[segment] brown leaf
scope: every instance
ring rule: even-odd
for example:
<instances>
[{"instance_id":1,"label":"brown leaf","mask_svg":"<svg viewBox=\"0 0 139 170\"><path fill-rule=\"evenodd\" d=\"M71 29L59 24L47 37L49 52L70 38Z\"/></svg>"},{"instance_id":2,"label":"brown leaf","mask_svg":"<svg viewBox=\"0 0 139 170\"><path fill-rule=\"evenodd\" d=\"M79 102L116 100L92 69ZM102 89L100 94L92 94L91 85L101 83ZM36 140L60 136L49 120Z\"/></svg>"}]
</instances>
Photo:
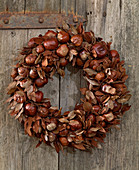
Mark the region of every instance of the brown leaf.
<instances>
[{"instance_id":1,"label":"brown leaf","mask_svg":"<svg viewBox=\"0 0 139 170\"><path fill-rule=\"evenodd\" d=\"M43 74L44 76L43 71L39 66L37 69L37 72L40 78L43 79L44 79Z\"/></svg>"},{"instance_id":2,"label":"brown leaf","mask_svg":"<svg viewBox=\"0 0 139 170\"><path fill-rule=\"evenodd\" d=\"M56 128L56 124L53 122L47 125L47 129L50 131L54 130Z\"/></svg>"},{"instance_id":3,"label":"brown leaf","mask_svg":"<svg viewBox=\"0 0 139 170\"><path fill-rule=\"evenodd\" d=\"M108 112L110 113L104 114L104 116L107 120L108 121L110 122L111 121L114 119L114 116L112 112Z\"/></svg>"},{"instance_id":4,"label":"brown leaf","mask_svg":"<svg viewBox=\"0 0 139 170\"><path fill-rule=\"evenodd\" d=\"M102 91L110 94L115 94L116 93L116 89L112 87L109 85L106 84L102 86Z\"/></svg>"},{"instance_id":5,"label":"brown leaf","mask_svg":"<svg viewBox=\"0 0 139 170\"><path fill-rule=\"evenodd\" d=\"M73 119L76 115L74 110L70 112L69 111L68 117L69 119Z\"/></svg>"},{"instance_id":6,"label":"brown leaf","mask_svg":"<svg viewBox=\"0 0 139 170\"><path fill-rule=\"evenodd\" d=\"M131 106L128 104L124 104L122 108L122 112L124 112L129 110Z\"/></svg>"},{"instance_id":7,"label":"brown leaf","mask_svg":"<svg viewBox=\"0 0 139 170\"><path fill-rule=\"evenodd\" d=\"M84 95L86 94L87 88L80 88L81 93Z\"/></svg>"},{"instance_id":8,"label":"brown leaf","mask_svg":"<svg viewBox=\"0 0 139 170\"><path fill-rule=\"evenodd\" d=\"M70 121L66 119L68 118L63 117L65 118L60 118L59 121L63 123L68 123Z\"/></svg>"},{"instance_id":9,"label":"brown leaf","mask_svg":"<svg viewBox=\"0 0 139 170\"><path fill-rule=\"evenodd\" d=\"M96 82L98 81L89 79L87 77L83 77L92 85L95 86L99 86L99 83Z\"/></svg>"},{"instance_id":10,"label":"brown leaf","mask_svg":"<svg viewBox=\"0 0 139 170\"><path fill-rule=\"evenodd\" d=\"M24 110L23 107L22 108L19 112L15 118L16 119L18 119L20 117Z\"/></svg>"},{"instance_id":11,"label":"brown leaf","mask_svg":"<svg viewBox=\"0 0 139 170\"><path fill-rule=\"evenodd\" d=\"M78 53L77 50L73 49L72 48L69 52L69 62L71 62L72 61L74 56L77 56Z\"/></svg>"},{"instance_id":12,"label":"brown leaf","mask_svg":"<svg viewBox=\"0 0 139 170\"><path fill-rule=\"evenodd\" d=\"M32 136L32 131L31 133L32 125L33 121L34 123L35 118L29 117L25 120L24 126L25 130L25 132L30 136Z\"/></svg>"},{"instance_id":13,"label":"brown leaf","mask_svg":"<svg viewBox=\"0 0 139 170\"><path fill-rule=\"evenodd\" d=\"M89 129L93 132L95 132L101 129L100 127L92 127Z\"/></svg>"},{"instance_id":14,"label":"brown leaf","mask_svg":"<svg viewBox=\"0 0 139 170\"><path fill-rule=\"evenodd\" d=\"M35 64L38 64L41 58L41 54L40 53L35 61Z\"/></svg>"},{"instance_id":15,"label":"brown leaf","mask_svg":"<svg viewBox=\"0 0 139 170\"><path fill-rule=\"evenodd\" d=\"M33 125L33 131L36 133L41 133L42 127L41 129L40 122L39 121L35 121L35 123Z\"/></svg>"},{"instance_id":16,"label":"brown leaf","mask_svg":"<svg viewBox=\"0 0 139 170\"><path fill-rule=\"evenodd\" d=\"M15 81L14 81L10 83L7 88L7 94L11 94L15 92L17 88L16 86L17 82Z\"/></svg>"},{"instance_id":17,"label":"brown leaf","mask_svg":"<svg viewBox=\"0 0 139 170\"><path fill-rule=\"evenodd\" d=\"M5 103L9 103L13 100L14 96L12 96L6 100Z\"/></svg>"},{"instance_id":18,"label":"brown leaf","mask_svg":"<svg viewBox=\"0 0 139 170\"><path fill-rule=\"evenodd\" d=\"M42 61L42 66L46 67L48 64L48 60L46 56Z\"/></svg>"},{"instance_id":19,"label":"brown leaf","mask_svg":"<svg viewBox=\"0 0 139 170\"><path fill-rule=\"evenodd\" d=\"M31 80L27 79L27 81L21 86L26 89L26 88L30 87L30 86L32 82Z\"/></svg>"},{"instance_id":20,"label":"brown leaf","mask_svg":"<svg viewBox=\"0 0 139 170\"><path fill-rule=\"evenodd\" d=\"M119 99L117 99L117 102L121 103L125 103L126 102L131 98L131 94L127 94L123 96Z\"/></svg>"},{"instance_id":21,"label":"brown leaf","mask_svg":"<svg viewBox=\"0 0 139 170\"><path fill-rule=\"evenodd\" d=\"M23 106L23 103L18 103L20 104L17 104L15 108L15 112L19 111Z\"/></svg>"},{"instance_id":22,"label":"brown leaf","mask_svg":"<svg viewBox=\"0 0 139 170\"><path fill-rule=\"evenodd\" d=\"M96 71L90 68L84 68L86 69L82 69L90 76L96 75L98 73Z\"/></svg>"},{"instance_id":23,"label":"brown leaf","mask_svg":"<svg viewBox=\"0 0 139 170\"><path fill-rule=\"evenodd\" d=\"M87 92L86 90L86 97L89 101L90 97L92 99L92 103L95 104L97 104L97 101L95 95L92 93L94 92L92 92L88 90Z\"/></svg>"},{"instance_id":24,"label":"brown leaf","mask_svg":"<svg viewBox=\"0 0 139 170\"><path fill-rule=\"evenodd\" d=\"M88 67L89 67L90 61L91 60L87 60L84 65L83 69L84 69Z\"/></svg>"},{"instance_id":25,"label":"brown leaf","mask_svg":"<svg viewBox=\"0 0 139 170\"><path fill-rule=\"evenodd\" d=\"M82 143L78 144L76 144L72 143L72 147L73 145L76 149L85 150L86 150L86 149Z\"/></svg>"},{"instance_id":26,"label":"brown leaf","mask_svg":"<svg viewBox=\"0 0 139 170\"><path fill-rule=\"evenodd\" d=\"M112 100L109 100L109 101L105 103L105 106L111 109L112 111L114 107L114 104Z\"/></svg>"}]
</instances>

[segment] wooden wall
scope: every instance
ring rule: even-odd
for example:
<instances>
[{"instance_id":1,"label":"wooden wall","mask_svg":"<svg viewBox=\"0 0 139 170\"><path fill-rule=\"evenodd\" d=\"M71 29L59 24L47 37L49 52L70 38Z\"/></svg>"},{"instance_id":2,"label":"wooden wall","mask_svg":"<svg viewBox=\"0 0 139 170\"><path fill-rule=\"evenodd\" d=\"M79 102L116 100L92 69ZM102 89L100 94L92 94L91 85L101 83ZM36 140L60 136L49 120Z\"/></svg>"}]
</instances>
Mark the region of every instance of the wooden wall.
<instances>
[{"instance_id":1,"label":"wooden wall","mask_svg":"<svg viewBox=\"0 0 139 170\"><path fill-rule=\"evenodd\" d=\"M138 30L139 24L138 20L139 0L8 0L0 0L0 12L5 11L24 11L22 12L31 11L62 12L68 13L73 12L87 17L88 21L86 28L86 30L93 30L98 36L102 36L105 41L112 41L112 47L118 50L121 54L121 58L125 60L125 65L129 77L127 84L132 94L132 98L130 102L132 105L131 109L125 115L122 120L119 131L113 130L108 135L101 149L97 149L90 152L73 151L68 149L65 150L64 154L62 153L57 154L53 148L43 145L36 149L35 148L37 141L25 135L23 129L20 124L9 116L6 110L7 105L3 104L7 97L5 90L6 87L11 80L10 75L11 68L14 63L14 58L18 53L19 49L21 49L31 37L41 34L44 34L47 30L43 29L34 30L36 29L8 30L0 30L0 169L3 170L138 170L139 148L139 134L138 130L139 122L139 96L139 78L138 74L139 68L139 58L138 54L139 50L138 35ZM51 97L53 105L59 105L59 107L63 107L63 112L68 109L72 109L75 103L80 100L79 88L85 86L81 76L81 72L69 66L66 69L66 75L64 79L56 75L52 81L42 89L50 99Z\"/></svg>"}]
</instances>

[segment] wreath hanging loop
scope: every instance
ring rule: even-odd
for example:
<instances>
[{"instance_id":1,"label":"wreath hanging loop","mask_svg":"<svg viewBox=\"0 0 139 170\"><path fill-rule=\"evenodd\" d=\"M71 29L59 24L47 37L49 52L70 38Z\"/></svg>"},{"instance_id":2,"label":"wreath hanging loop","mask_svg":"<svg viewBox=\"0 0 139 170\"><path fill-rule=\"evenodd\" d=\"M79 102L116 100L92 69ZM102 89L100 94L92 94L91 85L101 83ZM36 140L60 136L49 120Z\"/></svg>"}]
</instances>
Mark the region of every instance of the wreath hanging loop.
<instances>
[{"instance_id":1,"label":"wreath hanging loop","mask_svg":"<svg viewBox=\"0 0 139 170\"><path fill-rule=\"evenodd\" d=\"M111 43L103 42L101 37L96 37L92 31L86 33L83 28L83 24L81 23L76 27L64 23L63 28L57 28L55 32L51 30L47 31L44 36L40 35L29 40L28 46L23 48L20 54L17 58L18 62L14 67L11 74L13 81L8 85L7 92L11 97L6 101L10 103L9 107L10 109L9 113L17 119L24 125L25 133L32 137L33 136L37 137L39 140L37 147L43 142L49 145L54 146L57 152L65 146L73 147L82 150L97 147L99 142L103 142L106 134L112 126L115 127L120 123L120 118L126 111L130 109L129 105L124 103L129 100L131 96L127 90L125 83L128 76L124 67L123 69L124 61L120 61L120 56L116 50L111 50L110 47ZM51 106L50 99L44 98L43 93L39 88L43 87L53 76L56 73L60 74L63 78L65 75L64 69L68 63L71 63L73 67L78 67L83 70L83 77L87 82L89 86L79 89L84 96L81 100L81 104L76 104L74 110L65 112L64 114L61 114L61 108Z\"/></svg>"}]
</instances>

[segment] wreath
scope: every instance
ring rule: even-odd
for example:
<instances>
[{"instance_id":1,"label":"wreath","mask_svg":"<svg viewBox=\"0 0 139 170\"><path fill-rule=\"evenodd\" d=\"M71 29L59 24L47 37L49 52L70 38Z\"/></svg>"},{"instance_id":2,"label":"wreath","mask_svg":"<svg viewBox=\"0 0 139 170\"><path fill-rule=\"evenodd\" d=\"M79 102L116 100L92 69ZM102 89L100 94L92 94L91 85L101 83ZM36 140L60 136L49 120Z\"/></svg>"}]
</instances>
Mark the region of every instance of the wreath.
<instances>
[{"instance_id":1,"label":"wreath","mask_svg":"<svg viewBox=\"0 0 139 170\"><path fill-rule=\"evenodd\" d=\"M121 118L126 111L130 109L129 105L125 103L129 100L131 96L127 90L125 83L128 76L124 67L124 61L120 61L120 58L118 52L110 49L111 43L103 42L101 37L96 37L92 31L88 32L84 31L82 22L77 26L69 25L64 22L62 28L58 27L55 32L50 30L43 35L39 35L38 37L31 38L28 43L28 46L23 48L20 54L17 58L18 62L13 68L11 75L13 80L7 88L7 93L11 96L7 100L9 103L9 114L19 121L24 127L25 133L32 137L36 136L39 140L37 147L43 142L54 147L58 153L63 147L67 146L82 150L87 150L90 148L94 148L99 146L99 142L103 142L107 132L113 127L117 128ZM61 115L61 108L51 106L50 99L43 97L43 92L39 90L43 86L48 83L48 79L52 79L53 75L58 72L63 78L65 74L64 69L68 63L71 63L73 67L77 67L83 70L83 77L87 82L87 87L79 89L84 96L81 100L81 104L76 104L74 110L67 111Z\"/></svg>"}]
</instances>

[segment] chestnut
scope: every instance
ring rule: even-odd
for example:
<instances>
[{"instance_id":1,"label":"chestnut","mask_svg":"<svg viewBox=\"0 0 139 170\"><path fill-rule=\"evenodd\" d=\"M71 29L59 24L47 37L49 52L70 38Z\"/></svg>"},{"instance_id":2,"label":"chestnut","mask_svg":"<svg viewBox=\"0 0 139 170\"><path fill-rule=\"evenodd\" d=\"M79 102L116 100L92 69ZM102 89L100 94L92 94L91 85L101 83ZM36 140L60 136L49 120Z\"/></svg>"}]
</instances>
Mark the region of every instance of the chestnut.
<instances>
[{"instance_id":1,"label":"chestnut","mask_svg":"<svg viewBox=\"0 0 139 170\"><path fill-rule=\"evenodd\" d=\"M101 58L102 57L106 56L108 53L107 47L105 42L101 41L103 42L99 42L94 45L93 48L96 52L97 53L97 57Z\"/></svg>"},{"instance_id":2,"label":"chestnut","mask_svg":"<svg viewBox=\"0 0 139 170\"><path fill-rule=\"evenodd\" d=\"M44 37L50 38L55 37L56 37L57 33L51 30L49 30L45 33Z\"/></svg>"},{"instance_id":3,"label":"chestnut","mask_svg":"<svg viewBox=\"0 0 139 170\"><path fill-rule=\"evenodd\" d=\"M60 137L61 136L67 136L68 132L68 131L69 130L65 129L59 132Z\"/></svg>"},{"instance_id":4,"label":"chestnut","mask_svg":"<svg viewBox=\"0 0 139 170\"><path fill-rule=\"evenodd\" d=\"M38 45L36 48L36 52L39 53L40 53L44 52L44 48L43 45Z\"/></svg>"},{"instance_id":5,"label":"chestnut","mask_svg":"<svg viewBox=\"0 0 139 170\"><path fill-rule=\"evenodd\" d=\"M89 67L93 69L94 70L96 70L99 65L99 61L97 60L92 60L90 63Z\"/></svg>"},{"instance_id":6,"label":"chestnut","mask_svg":"<svg viewBox=\"0 0 139 170\"><path fill-rule=\"evenodd\" d=\"M83 35L84 40L88 42L89 43L93 42L92 41L93 36L92 32L85 32Z\"/></svg>"},{"instance_id":7,"label":"chestnut","mask_svg":"<svg viewBox=\"0 0 139 170\"><path fill-rule=\"evenodd\" d=\"M28 116L35 116L37 112L37 107L32 103L27 103L25 106L25 114Z\"/></svg>"},{"instance_id":8,"label":"chestnut","mask_svg":"<svg viewBox=\"0 0 139 170\"><path fill-rule=\"evenodd\" d=\"M67 146L69 143L66 137L59 137L59 141L61 142L62 146Z\"/></svg>"},{"instance_id":9,"label":"chestnut","mask_svg":"<svg viewBox=\"0 0 139 170\"><path fill-rule=\"evenodd\" d=\"M117 62L121 62L120 61L119 53L115 50L110 50L110 53L112 57L113 60L114 58Z\"/></svg>"},{"instance_id":10,"label":"chestnut","mask_svg":"<svg viewBox=\"0 0 139 170\"><path fill-rule=\"evenodd\" d=\"M45 106L46 108L50 108L51 106L51 105L50 101L46 102L45 101Z\"/></svg>"},{"instance_id":11,"label":"chestnut","mask_svg":"<svg viewBox=\"0 0 139 170\"><path fill-rule=\"evenodd\" d=\"M18 74L23 77L26 77L27 76L29 71L28 70L27 68L23 67L19 67L18 70Z\"/></svg>"},{"instance_id":12,"label":"chestnut","mask_svg":"<svg viewBox=\"0 0 139 170\"><path fill-rule=\"evenodd\" d=\"M37 57L38 56L32 55L34 54L30 54L25 58L25 62L29 65L33 65L34 64Z\"/></svg>"},{"instance_id":13,"label":"chestnut","mask_svg":"<svg viewBox=\"0 0 139 170\"><path fill-rule=\"evenodd\" d=\"M96 74L95 79L99 81L103 80L105 78L105 74L102 72L100 72Z\"/></svg>"},{"instance_id":14,"label":"chestnut","mask_svg":"<svg viewBox=\"0 0 139 170\"><path fill-rule=\"evenodd\" d=\"M50 73L52 69L52 67L48 66L44 67L42 67L43 69L46 73Z\"/></svg>"},{"instance_id":15,"label":"chestnut","mask_svg":"<svg viewBox=\"0 0 139 170\"><path fill-rule=\"evenodd\" d=\"M44 46L46 50L53 50L57 48L58 46L58 40L56 38L52 38L50 39L49 39L45 41L44 42Z\"/></svg>"},{"instance_id":16,"label":"chestnut","mask_svg":"<svg viewBox=\"0 0 139 170\"><path fill-rule=\"evenodd\" d=\"M46 107L41 106L38 108L38 112L39 116L43 117L43 118L48 116L49 111L48 110Z\"/></svg>"},{"instance_id":17,"label":"chestnut","mask_svg":"<svg viewBox=\"0 0 139 170\"><path fill-rule=\"evenodd\" d=\"M57 36L58 41L62 43L65 43L69 41L69 34L68 33L64 31L60 31Z\"/></svg>"},{"instance_id":18,"label":"chestnut","mask_svg":"<svg viewBox=\"0 0 139 170\"><path fill-rule=\"evenodd\" d=\"M28 46L31 48L36 46L36 44L41 44L43 40L43 38L39 37L33 37L35 38L31 38L28 43Z\"/></svg>"},{"instance_id":19,"label":"chestnut","mask_svg":"<svg viewBox=\"0 0 139 170\"><path fill-rule=\"evenodd\" d=\"M60 65L61 67L65 67L68 63L68 60L64 58L61 58L60 61Z\"/></svg>"},{"instance_id":20,"label":"chestnut","mask_svg":"<svg viewBox=\"0 0 139 170\"><path fill-rule=\"evenodd\" d=\"M41 91L37 91L36 93L35 91L35 96L36 102L41 102L43 99L43 92Z\"/></svg>"},{"instance_id":21,"label":"chestnut","mask_svg":"<svg viewBox=\"0 0 139 170\"><path fill-rule=\"evenodd\" d=\"M60 46L56 51L57 55L61 57L64 57L68 54L69 50L68 46L65 44L64 44L60 45Z\"/></svg>"},{"instance_id":22,"label":"chestnut","mask_svg":"<svg viewBox=\"0 0 139 170\"><path fill-rule=\"evenodd\" d=\"M13 68L12 72L11 73L11 77L14 79L18 74L17 68Z\"/></svg>"},{"instance_id":23,"label":"chestnut","mask_svg":"<svg viewBox=\"0 0 139 170\"><path fill-rule=\"evenodd\" d=\"M35 81L36 86L38 87L42 87L46 84L48 83L48 78L40 79L42 78L37 78Z\"/></svg>"},{"instance_id":24,"label":"chestnut","mask_svg":"<svg viewBox=\"0 0 139 170\"><path fill-rule=\"evenodd\" d=\"M71 42L76 46L81 46L81 45L83 41L83 39L81 35L78 34L71 37Z\"/></svg>"},{"instance_id":25,"label":"chestnut","mask_svg":"<svg viewBox=\"0 0 139 170\"><path fill-rule=\"evenodd\" d=\"M33 79L37 78L38 76L38 74L36 68L32 68L29 73L29 76Z\"/></svg>"}]
</instances>

